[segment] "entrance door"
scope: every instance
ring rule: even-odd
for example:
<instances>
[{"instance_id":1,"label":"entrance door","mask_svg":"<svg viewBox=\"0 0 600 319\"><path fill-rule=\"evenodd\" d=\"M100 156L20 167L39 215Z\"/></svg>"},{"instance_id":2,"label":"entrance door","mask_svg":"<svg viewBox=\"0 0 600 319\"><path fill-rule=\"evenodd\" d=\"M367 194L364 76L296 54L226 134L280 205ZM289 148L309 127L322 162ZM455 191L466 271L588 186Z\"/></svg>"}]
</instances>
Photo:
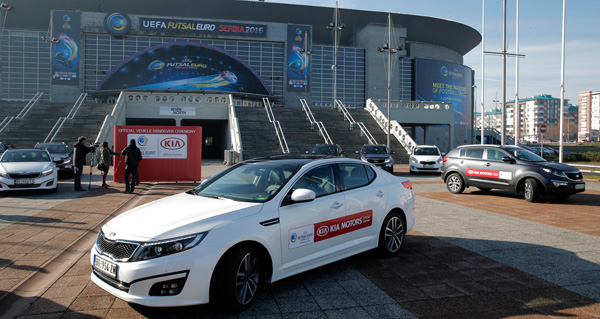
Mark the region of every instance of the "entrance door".
<instances>
[{"instance_id":1,"label":"entrance door","mask_svg":"<svg viewBox=\"0 0 600 319\"><path fill-rule=\"evenodd\" d=\"M202 159L223 159L225 147L226 147L227 127L227 121L221 120L184 119L183 119L181 121L181 126L201 126L202 128L203 143L202 148Z\"/></svg>"}]
</instances>

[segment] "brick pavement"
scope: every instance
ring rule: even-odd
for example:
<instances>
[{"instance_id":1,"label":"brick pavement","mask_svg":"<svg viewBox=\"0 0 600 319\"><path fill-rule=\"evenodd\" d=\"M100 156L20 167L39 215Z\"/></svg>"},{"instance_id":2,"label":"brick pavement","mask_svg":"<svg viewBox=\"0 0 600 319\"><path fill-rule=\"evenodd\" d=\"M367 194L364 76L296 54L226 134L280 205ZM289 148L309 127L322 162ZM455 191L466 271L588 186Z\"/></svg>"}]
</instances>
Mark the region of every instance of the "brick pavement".
<instances>
[{"instance_id":1,"label":"brick pavement","mask_svg":"<svg viewBox=\"0 0 600 319\"><path fill-rule=\"evenodd\" d=\"M552 235L566 238L576 232L583 234L576 249L564 243L560 252L544 250L548 261L563 256L567 264L587 269L587 274L595 274L600 262L569 261L562 252L569 249L585 254L591 251L579 247L598 239L594 232L600 216L597 190L590 189L573 203L556 203L532 204L511 195L499 194L486 195L468 192L462 196L446 193L439 178L412 177L418 202L423 204L417 208L417 227L408 234L404 249L397 257L382 259L371 251L267 286L254 306L242 314L222 313L208 305L167 309L157 309L130 305L111 296L90 282L89 250L91 243L76 250L66 269L51 271L56 279L43 286L41 291L26 301L29 306L15 316L22 318L142 318L153 317L230 318L503 318L573 317L600 318L599 297L595 298L593 292L574 293L572 285L548 276L560 284L540 278L547 274L531 268L518 269L521 265L498 253L499 246L511 244L487 239L485 234L470 235L460 232L460 223L483 224L482 231L486 231L485 217L503 217L513 228L524 222L539 240L553 246ZM131 196L138 198L136 205L187 189L191 185L179 184L148 184L139 191L145 195L131 195L119 193L119 185L113 190L99 189L0 230L0 294L24 281L40 266L42 276L52 262L47 260L48 251L59 253L77 238L82 238L104 218ZM443 219L447 216L470 216L457 222L459 227ZM530 258L527 265L543 267L544 258ZM542 233L557 227L564 231L552 234ZM517 205L520 209L506 210L507 203ZM537 252L540 248L536 246L526 252ZM484 245L493 246L496 250L483 249ZM506 231L513 235L518 228ZM447 237L451 231L457 231L452 237ZM546 227L541 232L535 225Z\"/></svg>"}]
</instances>

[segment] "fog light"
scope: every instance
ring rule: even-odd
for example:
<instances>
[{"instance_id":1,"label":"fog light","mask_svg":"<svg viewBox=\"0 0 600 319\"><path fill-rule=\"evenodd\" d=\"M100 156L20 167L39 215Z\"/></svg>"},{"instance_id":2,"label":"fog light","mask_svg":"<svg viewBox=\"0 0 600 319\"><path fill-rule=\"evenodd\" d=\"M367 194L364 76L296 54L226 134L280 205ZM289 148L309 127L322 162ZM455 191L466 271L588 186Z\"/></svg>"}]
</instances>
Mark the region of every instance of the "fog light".
<instances>
[{"instance_id":1,"label":"fog light","mask_svg":"<svg viewBox=\"0 0 600 319\"><path fill-rule=\"evenodd\" d=\"M178 295L182 290L186 281L187 277L183 277L185 278L180 278L153 284L149 292L149 296L169 296Z\"/></svg>"},{"instance_id":2,"label":"fog light","mask_svg":"<svg viewBox=\"0 0 600 319\"><path fill-rule=\"evenodd\" d=\"M554 181L553 182L554 187L568 186L568 182Z\"/></svg>"},{"instance_id":3,"label":"fog light","mask_svg":"<svg viewBox=\"0 0 600 319\"><path fill-rule=\"evenodd\" d=\"M46 185L48 187L53 186L54 182L54 180L49 181Z\"/></svg>"}]
</instances>

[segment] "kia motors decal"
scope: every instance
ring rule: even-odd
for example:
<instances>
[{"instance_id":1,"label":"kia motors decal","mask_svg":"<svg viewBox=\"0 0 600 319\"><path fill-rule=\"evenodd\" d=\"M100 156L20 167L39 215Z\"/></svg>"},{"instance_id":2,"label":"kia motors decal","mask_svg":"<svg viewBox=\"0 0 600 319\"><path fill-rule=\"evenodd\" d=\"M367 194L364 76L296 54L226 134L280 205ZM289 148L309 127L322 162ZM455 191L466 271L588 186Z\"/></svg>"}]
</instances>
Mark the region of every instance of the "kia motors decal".
<instances>
[{"instance_id":1,"label":"kia motors decal","mask_svg":"<svg viewBox=\"0 0 600 319\"><path fill-rule=\"evenodd\" d=\"M187 135L183 134L182 135L172 134L128 134L127 140L134 139L137 141L137 145L141 150L143 158L153 159L166 159L170 158L175 159L183 159L187 158Z\"/></svg>"},{"instance_id":2,"label":"kia motors decal","mask_svg":"<svg viewBox=\"0 0 600 319\"><path fill-rule=\"evenodd\" d=\"M343 217L322 222L289 230L289 249L292 249L324 240L364 228L372 225L372 210L368 210L366 211Z\"/></svg>"},{"instance_id":3,"label":"kia motors decal","mask_svg":"<svg viewBox=\"0 0 600 319\"><path fill-rule=\"evenodd\" d=\"M512 178L512 172L502 171L485 170L477 169L467 169L466 171L466 175L470 176L483 177L496 179L511 180Z\"/></svg>"}]
</instances>

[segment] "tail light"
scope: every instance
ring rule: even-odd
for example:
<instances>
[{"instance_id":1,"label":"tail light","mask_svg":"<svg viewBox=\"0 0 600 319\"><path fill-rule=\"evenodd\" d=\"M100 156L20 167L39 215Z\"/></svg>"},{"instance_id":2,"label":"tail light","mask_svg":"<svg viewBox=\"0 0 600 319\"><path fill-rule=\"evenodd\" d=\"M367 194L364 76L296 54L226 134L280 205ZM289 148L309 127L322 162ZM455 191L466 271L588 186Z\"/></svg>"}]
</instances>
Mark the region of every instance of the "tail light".
<instances>
[{"instance_id":1,"label":"tail light","mask_svg":"<svg viewBox=\"0 0 600 319\"><path fill-rule=\"evenodd\" d=\"M413 190L412 189L412 183L409 181L404 181L406 182L402 182L402 184L405 188Z\"/></svg>"},{"instance_id":2,"label":"tail light","mask_svg":"<svg viewBox=\"0 0 600 319\"><path fill-rule=\"evenodd\" d=\"M444 163L451 158L447 156L445 156L444 158L443 156L443 161Z\"/></svg>"}]
</instances>

